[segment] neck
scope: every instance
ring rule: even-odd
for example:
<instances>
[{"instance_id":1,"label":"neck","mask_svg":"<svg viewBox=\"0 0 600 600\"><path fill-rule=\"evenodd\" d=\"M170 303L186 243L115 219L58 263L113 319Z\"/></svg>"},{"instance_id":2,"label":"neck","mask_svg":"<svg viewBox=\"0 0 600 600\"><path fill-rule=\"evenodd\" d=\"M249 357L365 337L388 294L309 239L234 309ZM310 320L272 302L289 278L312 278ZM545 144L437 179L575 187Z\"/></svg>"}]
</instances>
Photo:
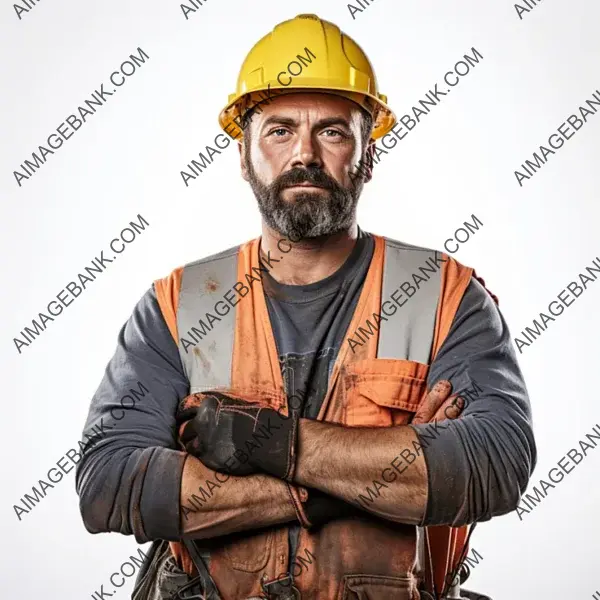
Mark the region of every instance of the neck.
<instances>
[{"instance_id":1,"label":"neck","mask_svg":"<svg viewBox=\"0 0 600 600\"><path fill-rule=\"evenodd\" d=\"M343 264L350 254L356 242L358 230L355 222L347 229L335 234L311 239L304 239L295 242L273 230L263 223L260 247L260 253L272 259L269 272L275 280L281 283L291 285L306 285L322 280L336 272Z\"/></svg>"}]
</instances>

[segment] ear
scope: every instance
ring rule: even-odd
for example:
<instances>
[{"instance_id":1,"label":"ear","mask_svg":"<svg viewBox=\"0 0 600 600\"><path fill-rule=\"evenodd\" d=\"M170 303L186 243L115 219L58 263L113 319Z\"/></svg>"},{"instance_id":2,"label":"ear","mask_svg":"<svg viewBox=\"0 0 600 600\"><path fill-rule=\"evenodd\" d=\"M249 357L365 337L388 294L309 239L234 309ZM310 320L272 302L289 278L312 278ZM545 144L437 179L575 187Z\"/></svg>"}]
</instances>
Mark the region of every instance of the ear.
<instances>
[{"instance_id":1,"label":"ear","mask_svg":"<svg viewBox=\"0 0 600 600\"><path fill-rule=\"evenodd\" d=\"M240 156L240 162L241 174L243 179L248 182L249 181L248 170L246 164L245 157L246 141L246 137L244 136L241 142L237 144Z\"/></svg>"},{"instance_id":2,"label":"ear","mask_svg":"<svg viewBox=\"0 0 600 600\"><path fill-rule=\"evenodd\" d=\"M373 163L373 158L375 154L376 144L376 140L370 139L365 155L365 172L364 183L368 182L372 179L373 169L374 161Z\"/></svg>"}]
</instances>

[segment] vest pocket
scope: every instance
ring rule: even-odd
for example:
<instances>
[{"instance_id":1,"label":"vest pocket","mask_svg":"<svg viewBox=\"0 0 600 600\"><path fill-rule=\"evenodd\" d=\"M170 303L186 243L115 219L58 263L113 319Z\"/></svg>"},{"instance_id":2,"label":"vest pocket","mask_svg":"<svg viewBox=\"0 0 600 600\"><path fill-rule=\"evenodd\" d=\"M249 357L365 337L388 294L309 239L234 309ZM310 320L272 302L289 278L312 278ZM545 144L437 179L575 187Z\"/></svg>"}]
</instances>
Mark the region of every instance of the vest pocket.
<instances>
[{"instance_id":1,"label":"vest pocket","mask_svg":"<svg viewBox=\"0 0 600 600\"><path fill-rule=\"evenodd\" d=\"M388 426L409 424L426 392L426 382L429 366L415 361L391 359L364 359L346 365L344 392L345 420L347 425L362 426Z\"/></svg>"},{"instance_id":2,"label":"vest pocket","mask_svg":"<svg viewBox=\"0 0 600 600\"><path fill-rule=\"evenodd\" d=\"M264 530L258 533L255 531L232 534L223 538L223 545L221 550L227 561L233 569L246 572L255 572L265 568L272 550L273 540L273 532L268 530Z\"/></svg>"},{"instance_id":3,"label":"vest pocket","mask_svg":"<svg viewBox=\"0 0 600 600\"><path fill-rule=\"evenodd\" d=\"M388 576L382 576L363 574L357 574L355 575L344 575L342 583L342 589L338 600L413 600L418 597L415 592L414 580L408 577Z\"/></svg>"}]
</instances>

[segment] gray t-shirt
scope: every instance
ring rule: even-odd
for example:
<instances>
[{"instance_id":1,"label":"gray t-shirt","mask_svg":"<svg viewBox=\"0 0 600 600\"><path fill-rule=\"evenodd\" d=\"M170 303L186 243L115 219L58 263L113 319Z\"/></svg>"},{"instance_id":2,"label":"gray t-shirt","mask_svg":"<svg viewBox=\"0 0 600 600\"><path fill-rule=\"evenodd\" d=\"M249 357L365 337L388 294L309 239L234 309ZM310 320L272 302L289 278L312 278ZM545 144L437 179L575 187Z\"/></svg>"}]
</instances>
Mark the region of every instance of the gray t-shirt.
<instances>
[{"instance_id":1,"label":"gray t-shirt","mask_svg":"<svg viewBox=\"0 0 600 600\"><path fill-rule=\"evenodd\" d=\"M178 350L161 313L153 287L140 300L119 334L117 347L91 403L83 440L101 435L76 466L76 484L85 525L90 532L112 531L134 535L139 544L158 539L175 540L180 539L180 486L185 455L177 449L175 415L179 401L189 393L189 383L183 369ZM418 434L429 440L422 445L429 472L429 501L423 525L464 524L513 511L536 463L529 399L505 321L489 295L478 281L473 278L462 300L449 333L429 371L428 389L439 379L450 378L454 393L472 389L474 382L480 391L470 402L460 417L442 430L432 425L414 426ZM363 233L344 265L326 280L305 286L283 286L264 275L268 306L288 393L304 388L309 395L305 415L314 418L322 401L326 383L311 385L317 374L329 374L353 312L373 250L372 236ZM144 390L135 410L121 410L120 399L132 389L140 390Z\"/></svg>"},{"instance_id":2,"label":"gray t-shirt","mask_svg":"<svg viewBox=\"0 0 600 600\"><path fill-rule=\"evenodd\" d=\"M276 343L285 386L288 398L295 394L298 400L291 404L295 406L304 400L301 415L308 418L316 418L327 390L329 378L358 301L373 253L374 243L373 237L359 229L359 236L352 251L344 263L335 273L320 281L306 285L288 285L279 283L268 273L263 274L263 282L269 315Z\"/></svg>"},{"instance_id":3,"label":"gray t-shirt","mask_svg":"<svg viewBox=\"0 0 600 600\"><path fill-rule=\"evenodd\" d=\"M374 240L370 235L359 229L357 241L352 251L344 263L336 272L324 279L308 285L289 285L278 283L268 272L262 277L269 315L276 343L285 387L288 398L295 397L290 406L299 410L301 416L316 419L327 390L329 378L361 293L374 250ZM291 525L288 536L291 554L289 564L293 563L297 550L300 525Z\"/></svg>"}]
</instances>

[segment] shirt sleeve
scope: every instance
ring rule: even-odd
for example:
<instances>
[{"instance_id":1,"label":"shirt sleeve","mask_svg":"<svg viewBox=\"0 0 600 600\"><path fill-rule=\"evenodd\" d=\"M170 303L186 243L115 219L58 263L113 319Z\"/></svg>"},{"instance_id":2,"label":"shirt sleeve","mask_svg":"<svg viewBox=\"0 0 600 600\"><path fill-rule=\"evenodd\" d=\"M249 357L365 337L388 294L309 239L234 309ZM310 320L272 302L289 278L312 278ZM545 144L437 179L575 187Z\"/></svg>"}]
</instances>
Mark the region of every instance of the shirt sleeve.
<instances>
[{"instance_id":1,"label":"shirt sleeve","mask_svg":"<svg viewBox=\"0 0 600 600\"><path fill-rule=\"evenodd\" d=\"M537 456L532 426L530 401L505 320L487 290L473 277L462 299L448 335L430 367L427 384L429 390L438 380L447 379L452 383L452 394L459 394L466 403L459 419L413 426L419 438L428 470L428 505L422 525L447 525L458 526L485 520L515 510L536 464Z\"/></svg>"},{"instance_id":2,"label":"shirt sleeve","mask_svg":"<svg viewBox=\"0 0 600 600\"><path fill-rule=\"evenodd\" d=\"M139 544L156 539L175 540L180 537L179 502L182 473L186 454L176 449L176 434L175 415L179 400L188 394L189 383L184 373L177 347L165 323L152 286L141 299L120 332L116 350L107 367L103 378L92 400L80 445L82 457L76 467L76 487L80 500L80 509L86 529L92 533L115 532L134 536Z\"/></svg>"}]
</instances>

